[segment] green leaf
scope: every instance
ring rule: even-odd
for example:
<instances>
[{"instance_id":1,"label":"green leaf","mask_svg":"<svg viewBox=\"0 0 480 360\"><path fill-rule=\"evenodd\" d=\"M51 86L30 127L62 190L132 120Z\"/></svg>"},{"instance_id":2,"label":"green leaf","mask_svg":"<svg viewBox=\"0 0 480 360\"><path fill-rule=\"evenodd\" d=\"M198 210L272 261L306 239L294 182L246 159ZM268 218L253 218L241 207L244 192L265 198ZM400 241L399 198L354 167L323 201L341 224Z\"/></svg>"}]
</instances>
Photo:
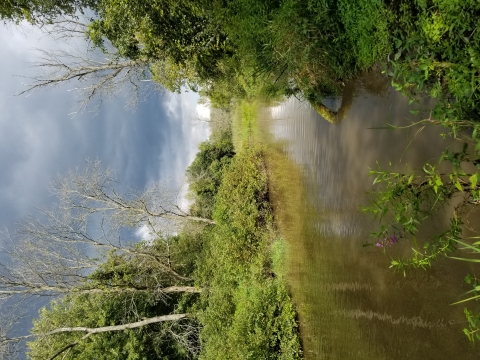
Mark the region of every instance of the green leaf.
<instances>
[{"instance_id":1,"label":"green leaf","mask_svg":"<svg viewBox=\"0 0 480 360\"><path fill-rule=\"evenodd\" d=\"M478 179L477 174L472 175L469 179L470 183L472 188L476 188L477 182Z\"/></svg>"},{"instance_id":2,"label":"green leaf","mask_svg":"<svg viewBox=\"0 0 480 360\"><path fill-rule=\"evenodd\" d=\"M462 258L454 257L450 257L448 258L464 261L471 262L480 263L480 259L472 259Z\"/></svg>"},{"instance_id":3,"label":"green leaf","mask_svg":"<svg viewBox=\"0 0 480 360\"><path fill-rule=\"evenodd\" d=\"M450 238L459 244L463 246L465 246L465 248L468 248L474 251L475 252L480 252L480 248L475 246L473 246L477 244L475 243L471 245L467 243L461 241L457 239L454 239Z\"/></svg>"},{"instance_id":4,"label":"green leaf","mask_svg":"<svg viewBox=\"0 0 480 360\"><path fill-rule=\"evenodd\" d=\"M414 174L411 174L408 180L407 184L410 185L412 182L414 178Z\"/></svg>"},{"instance_id":5,"label":"green leaf","mask_svg":"<svg viewBox=\"0 0 480 360\"><path fill-rule=\"evenodd\" d=\"M460 191L463 192L463 189L460 183L458 182L460 181L456 181L455 183L455 187Z\"/></svg>"}]
</instances>

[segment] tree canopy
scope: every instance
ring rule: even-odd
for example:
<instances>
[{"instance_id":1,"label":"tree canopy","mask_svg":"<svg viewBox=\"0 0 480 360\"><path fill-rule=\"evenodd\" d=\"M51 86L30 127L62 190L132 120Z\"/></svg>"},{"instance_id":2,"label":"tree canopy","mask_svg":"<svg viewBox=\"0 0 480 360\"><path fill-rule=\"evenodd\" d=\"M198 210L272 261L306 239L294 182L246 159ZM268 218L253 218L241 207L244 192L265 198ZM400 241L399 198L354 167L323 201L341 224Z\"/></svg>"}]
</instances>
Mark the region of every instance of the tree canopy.
<instances>
[{"instance_id":1,"label":"tree canopy","mask_svg":"<svg viewBox=\"0 0 480 360\"><path fill-rule=\"evenodd\" d=\"M60 16L65 15L75 16L77 12L83 13L87 8L95 9L98 2L98 0L3 0L0 4L0 18L4 21L11 21L18 23L23 20L26 20L34 24L45 24Z\"/></svg>"},{"instance_id":2,"label":"tree canopy","mask_svg":"<svg viewBox=\"0 0 480 360\"><path fill-rule=\"evenodd\" d=\"M235 154L230 132L224 132L215 138L201 143L199 147L199 151L191 165L188 168L186 173L189 184L189 189L195 201L191 209L192 213L203 217L212 218L212 214L216 195L221 183L224 171L227 168Z\"/></svg>"},{"instance_id":3,"label":"tree canopy","mask_svg":"<svg viewBox=\"0 0 480 360\"><path fill-rule=\"evenodd\" d=\"M160 62L166 66L170 64L180 67L188 66L194 69L198 76L202 79L210 78L216 74L218 61L232 52L226 33L219 26L200 3L184 0L180 1L162 0L155 0L146 2L141 0L102 0L97 7L99 17L90 23L87 35L97 47L104 48L106 39L115 47L119 55L133 60L140 59L146 59L151 63Z\"/></svg>"}]
</instances>

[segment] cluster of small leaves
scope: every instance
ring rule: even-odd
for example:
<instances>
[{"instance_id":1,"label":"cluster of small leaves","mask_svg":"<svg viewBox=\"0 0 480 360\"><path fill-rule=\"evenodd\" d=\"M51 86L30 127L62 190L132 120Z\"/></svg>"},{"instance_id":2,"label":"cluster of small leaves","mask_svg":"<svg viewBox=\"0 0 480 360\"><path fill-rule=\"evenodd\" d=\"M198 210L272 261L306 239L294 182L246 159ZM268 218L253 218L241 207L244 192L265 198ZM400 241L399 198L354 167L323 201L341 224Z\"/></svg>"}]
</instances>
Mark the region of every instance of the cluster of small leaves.
<instances>
[{"instance_id":1,"label":"cluster of small leaves","mask_svg":"<svg viewBox=\"0 0 480 360\"><path fill-rule=\"evenodd\" d=\"M468 328L464 328L463 331L464 333L472 343L476 340L474 339L480 340L480 333L479 335L480 327L480 312L474 313L470 310L466 308L464 310L468 323Z\"/></svg>"},{"instance_id":2,"label":"cluster of small leaves","mask_svg":"<svg viewBox=\"0 0 480 360\"><path fill-rule=\"evenodd\" d=\"M457 152L445 150L438 165L425 164L421 174L417 174L413 171L409 173L382 170L377 162L378 170L370 170L370 175L375 177L372 185L383 184L383 189L373 192L369 206L363 208L363 211L372 214L380 223L379 231L372 232L372 236L379 239L388 238L391 233L404 233L415 241L415 246L412 257L406 260L393 260L390 266L405 271L409 267L427 267L439 256L455 250L456 241L461 240L462 228L462 213L467 207L479 204L478 172L469 175L463 170L461 164L472 161L467 151L469 145L465 144L462 150ZM433 217L438 210L446 206L454 197L462 197L460 203L456 206L454 215L450 220L450 227L445 231L436 235L420 248L416 242L416 235L421 224L427 219ZM446 173L440 173L438 169L441 163L447 161L452 165L450 171Z\"/></svg>"},{"instance_id":3,"label":"cluster of small leaves","mask_svg":"<svg viewBox=\"0 0 480 360\"><path fill-rule=\"evenodd\" d=\"M390 267L403 272L406 276L406 269L410 267L419 268L419 267L424 269L431 266L432 262L440 256L443 256L456 250L456 241L460 238L462 231L461 227L462 223L460 218L455 217L451 219L450 228L441 234L435 235L431 241L424 244L422 248L412 248L413 256L407 259L397 260L392 260Z\"/></svg>"},{"instance_id":4,"label":"cluster of small leaves","mask_svg":"<svg viewBox=\"0 0 480 360\"><path fill-rule=\"evenodd\" d=\"M389 62L387 74L392 77L392 85L403 94L409 97L411 102L417 101L426 95L436 99L435 107L432 113L435 122L450 128L454 136L457 136L460 130L469 128L472 132L472 138L476 140L479 126L480 112L478 105L480 98L480 79L477 74L480 63L480 34L477 30L480 24L480 3L474 0L456 1L433 0L427 5L427 1L400 1L395 9L395 25L392 32L395 49L395 55Z\"/></svg>"},{"instance_id":5,"label":"cluster of small leaves","mask_svg":"<svg viewBox=\"0 0 480 360\"><path fill-rule=\"evenodd\" d=\"M424 176L416 176L414 172L406 174L381 169L377 162L378 170L370 170L370 176L376 176L372 185L381 184L385 186L383 190L373 192L373 196L368 207L364 207L363 211L373 214L375 219L379 220L381 226L379 231L372 233L372 236L379 238L386 237L389 233L401 231L412 235L417 233L419 224L427 218L435 207L440 205L439 200L441 201L451 197L451 193L447 187L443 186L443 182L441 176L429 165L429 169L423 168L431 174Z\"/></svg>"}]
</instances>

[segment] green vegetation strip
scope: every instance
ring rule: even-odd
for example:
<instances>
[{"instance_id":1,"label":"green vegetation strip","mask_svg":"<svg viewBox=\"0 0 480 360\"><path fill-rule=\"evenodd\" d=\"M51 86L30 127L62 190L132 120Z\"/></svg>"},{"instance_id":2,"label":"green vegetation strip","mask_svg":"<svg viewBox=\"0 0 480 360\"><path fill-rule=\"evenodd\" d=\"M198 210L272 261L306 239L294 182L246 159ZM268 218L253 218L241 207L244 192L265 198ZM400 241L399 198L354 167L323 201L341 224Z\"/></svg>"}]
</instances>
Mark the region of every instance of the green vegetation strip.
<instances>
[{"instance_id":1,"label":"green vegetation strip","mask_svg":"<svg viewBox=\"0 0 480 360\"><path fill-rule=\"evenodd\" d=\"M268 202L267 179L263 157L260 150L254 148L237 155L229 169L226 173L218 194L214 217L217 224L206 245L197 271L198 285L210 289L201 295L205 305L198 317L203 325L201 336L203 347L201 359L299 359L299 343L295 318L295 311L284 283L272 272L272 244L275 240L275 234L272 228L272 213Z\"/></svg>"},{"instance_id":2,"label":"green vegetation strip","mask_svg":"<svg viewBox=\"0 0 480 360\"><path fill-rule=\"evenodd\" d=\"M253 144L255 139L258 139L258 131L257 120L258 104L255 102L249 102L245 100L239 100L234 109L234 115L232 123L232 138L235 149L238 151L245 147L249 147Z\"/></svg>"},{"instance_id":3,"label":"green vegetation strip","mask_svg":"<svg viewBox=\"0 0 480 360\"><path fill-rule=\"evenodd\" d=\"M202 293L201 310L198 317L203 326L200 336L203 348L200 358L205 359L299 359L301 354L296 319L296 313L282 276L278 276L281 271L283 245L273 228L273 217L268 195L268 181L263 151L257 146L247 147L243 141L242 151L236 155L225 173L216 198L216 203L213 215L216 225L211 232L198 263L196 275L198 286L209 290ZM242 116L237 123L237 139L251 141L257 107L251 104L242 104L240 109Z\"/></svg>"}]
</instances>

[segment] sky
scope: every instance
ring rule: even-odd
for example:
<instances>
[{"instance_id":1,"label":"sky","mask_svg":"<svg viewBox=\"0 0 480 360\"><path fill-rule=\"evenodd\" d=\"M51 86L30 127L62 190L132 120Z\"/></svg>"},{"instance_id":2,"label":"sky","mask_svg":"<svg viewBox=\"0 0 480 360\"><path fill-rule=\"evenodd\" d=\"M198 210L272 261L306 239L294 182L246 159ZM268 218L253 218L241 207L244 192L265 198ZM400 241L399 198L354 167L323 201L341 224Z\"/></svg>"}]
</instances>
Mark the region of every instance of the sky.
<instances>
[{"instance_id":1,"label":"sky","mask_svg":"<svg viewBox=\"0 0 480 360\"><path fill-rule=\"evenodd\" d=\"M104 102L97 113L85 111L72 117L72 112L78 108L77 95L72 89L75 84L40 90L26 96L13 96L26 87L23 83L29 82L21 75L33 74L29 65L37 55L35 48L62 48L66 45L45 36L37 30L29 29L26 25L21 28L0 26L0 108L0 228L12 229L12 224L29 214L35 214L37 208L46 206L54 200L49 194L48 185L53 176L84 165L86 159L100 159L103 165L113 168L124 185L140 188L153 181L169 181L172 187L178 188L184 184L184 171L195 156L199 143L207 138L209 130L205 122L198 122L199 113L208 117L208 109L197 106L198 95L191 92L185 92L180 95L157 91L151 93L146 101L142 102L134 109L125 109L128 99L121 95ZM85 40L79 40L78 47L85 47Z\"/></svg>"}]
</instances>

